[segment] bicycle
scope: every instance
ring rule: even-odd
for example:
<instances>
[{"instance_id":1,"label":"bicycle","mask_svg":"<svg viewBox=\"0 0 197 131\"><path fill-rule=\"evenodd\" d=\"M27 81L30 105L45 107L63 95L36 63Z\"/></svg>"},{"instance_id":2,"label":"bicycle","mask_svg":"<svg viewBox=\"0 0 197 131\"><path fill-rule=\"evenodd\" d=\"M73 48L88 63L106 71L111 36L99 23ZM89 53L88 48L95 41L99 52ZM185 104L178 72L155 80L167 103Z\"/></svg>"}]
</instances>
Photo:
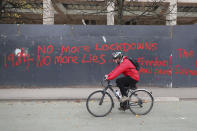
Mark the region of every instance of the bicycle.
<instances>
[{"instance_id":1,"label":"bicycle","mask_svg":"<svg viewBox=\"0 0 197 131\"><path fill-rule=\"evenodd\" d=\"M122 102L120 97L117 95L115 91L112 87L112 85L108 79L106 87L103 85L103 82L101 82L103 87L105 87L103 90L99 90L95 91L89 95L87 99L86 104L87 109L90 114L96 117L103 117L107 115L111 112L114 107L115 104L113 99L111 95L108 91L109 88L110 90L118 100L120 103ZM152 93L144 89L139 89L131 90L133 89L128 89L128 98L126 108L131 110L130 111L135 115L145 115L150 112L153 106L154 100ZM143 109L146 109L144 112ZM147 106L147 110L146 108Z\"/></svg>"}]
</instances>

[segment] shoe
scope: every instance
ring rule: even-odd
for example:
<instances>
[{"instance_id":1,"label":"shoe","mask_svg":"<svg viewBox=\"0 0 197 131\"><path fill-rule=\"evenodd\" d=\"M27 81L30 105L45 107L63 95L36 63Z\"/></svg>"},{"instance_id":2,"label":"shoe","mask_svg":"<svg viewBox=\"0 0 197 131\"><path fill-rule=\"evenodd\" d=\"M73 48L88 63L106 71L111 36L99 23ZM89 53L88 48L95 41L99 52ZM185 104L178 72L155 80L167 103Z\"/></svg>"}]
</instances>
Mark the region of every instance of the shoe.
<instances>
[{"instance_id":1,"label":"shoe","mask_svg":"<svg viewBox=\"0 0 197 131\"><path fill-rule=\"evenodd\" d=\"M126 102L122 102L120 103L120 107L118 108L120 111L124 111L130 108L128 105L128 101L124 101Z\"/></svg>"},{"instance_id":2,"label":"shoe","mask_svg":"<svg viewBox=\"0 0 197 131\"><path fill-rule=\"evenodd\" d=\"M126 111L125 110L123 107L119 107L118 110L122 111Z\"/></svg>"},{"instance_id":3,"label":"shoe","mask_svg":"<svg viewBox=\"0 0 197 131\"><path fill-rule=\"evenodd\" d=\"M124 102L128 100L129 98L125 96L124 96L121 98L121 102Z\"/></svg>"}]
</instances>

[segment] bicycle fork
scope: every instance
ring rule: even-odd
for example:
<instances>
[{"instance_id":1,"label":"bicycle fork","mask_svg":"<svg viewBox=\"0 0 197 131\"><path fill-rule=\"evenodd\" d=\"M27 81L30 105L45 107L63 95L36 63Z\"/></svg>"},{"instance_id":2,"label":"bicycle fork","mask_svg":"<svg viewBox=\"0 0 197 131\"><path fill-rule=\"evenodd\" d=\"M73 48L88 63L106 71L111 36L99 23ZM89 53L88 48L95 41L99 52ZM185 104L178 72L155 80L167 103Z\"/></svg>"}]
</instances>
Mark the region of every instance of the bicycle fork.
<instances>
[{"instance_id":1,"label":"bicycle fork","mask_svg":"<svg viewBox=\"0 0 197 131\"><path fill-rule=\"evenodd\" d=\"M106 87L103 91L102 94L103 92L103 94L100 100L99 105L102 105L104 98L107 93L107 89L110 87ZM114 109L114 102L112 98L112 106Z\"/></svg>"},{"instance_id":2,"label":"bicycle fork","mask_svg":"<svg viewBox=\"0 0 197 131\"><path fill-rule=\"evenodd\" d=\"M99 103L99 105L102 105L106 92L107 91L104 91Z\"/></svg>"}]
</instances>

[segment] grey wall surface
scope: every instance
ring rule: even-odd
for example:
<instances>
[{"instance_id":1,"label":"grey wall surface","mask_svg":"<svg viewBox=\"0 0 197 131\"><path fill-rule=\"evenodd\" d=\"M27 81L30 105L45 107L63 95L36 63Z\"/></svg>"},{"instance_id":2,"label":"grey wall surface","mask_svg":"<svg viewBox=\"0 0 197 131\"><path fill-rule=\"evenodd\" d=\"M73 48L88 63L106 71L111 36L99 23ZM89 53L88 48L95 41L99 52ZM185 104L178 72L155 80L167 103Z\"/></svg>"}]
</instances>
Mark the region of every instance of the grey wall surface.
<instances>
[{"instance_id":1,"label":"grey wall surface","mask_svg":"<svg viewBox=\"0 0 197 131\"><path fill-rule=\"evenodd\" d=\"M0 85L31 86L59 86L82 85L98 85L104 75L109 73L116 65L111 62L111 53L114 51L122 50L125 55L136 58L141 65L139 86L150 86L173 87L193 87L197 86L197 34L196 25L190 26L106 26L85 26L77 25L73 26L65 25L0 25ZM62 63L58 62L57 58L63 57ZM65 52L63 46L66 50L67 45L71 48ZM27 53L16 53L20 50ZM107 46L112 47L111 49L106 49ZM104 49L100 49L103 45ZM45 49L45 53L41 52Z\"/></svg>"}]
</instances>

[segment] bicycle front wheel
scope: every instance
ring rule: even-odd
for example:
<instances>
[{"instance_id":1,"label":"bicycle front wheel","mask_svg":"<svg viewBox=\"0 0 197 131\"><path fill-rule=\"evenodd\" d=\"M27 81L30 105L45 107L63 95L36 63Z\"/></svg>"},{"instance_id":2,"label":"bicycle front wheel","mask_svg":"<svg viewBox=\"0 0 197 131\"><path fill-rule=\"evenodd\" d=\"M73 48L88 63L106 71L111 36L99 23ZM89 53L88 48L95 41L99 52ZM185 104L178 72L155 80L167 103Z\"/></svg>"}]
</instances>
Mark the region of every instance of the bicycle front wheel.
<instances>
[{"instance_id":1,"label":"bicycle front wheel","mask_svg":"<svg viewBox=\"0 0 197 131\"><path fill-rule=\"evenodd\" d=\"M151 93L143 89L139 89L133 92L132 93L130 96L129 102L129 106L132 113L136 115L145 115L150 112L153 106L154 100L154 99Z\"/></svg>"},{"instance_id":2,"label":"bicycle front wheel","mask_svg":"<svg viewBox=\"0 0 197 131\"><path fill-rule=\"evenodd\" d=\"M88 98L87 97L86 106L89 113L96 117L103 117L110 113L113 107L113 100L110 94L106 92L105 94L104 91L100 90L102 91L96 91L90 94Z\"/></svg>"}]
</instances>

